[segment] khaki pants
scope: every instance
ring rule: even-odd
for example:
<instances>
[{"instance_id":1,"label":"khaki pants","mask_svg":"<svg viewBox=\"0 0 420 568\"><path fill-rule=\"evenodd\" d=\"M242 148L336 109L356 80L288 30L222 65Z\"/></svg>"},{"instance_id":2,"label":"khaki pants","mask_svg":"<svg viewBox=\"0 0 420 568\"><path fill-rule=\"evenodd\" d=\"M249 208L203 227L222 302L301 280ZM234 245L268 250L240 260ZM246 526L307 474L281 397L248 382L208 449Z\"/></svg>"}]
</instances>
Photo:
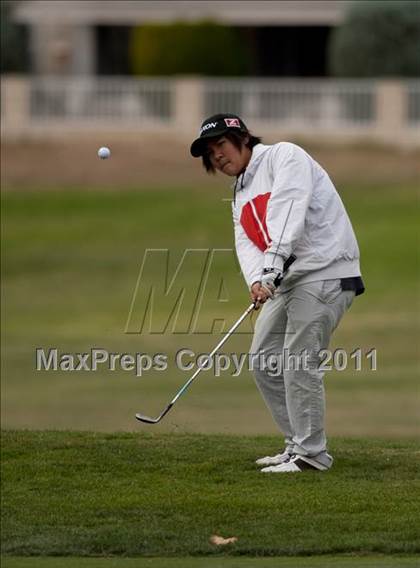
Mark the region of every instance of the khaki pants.
<instances>
[{"instance_id":1,"label":"khaki pants","mask_svg":"<svg viewBox=\"0 0 420 568\"><path fill-rule=\"evenodd\" d=\"M327 349L332 333L353 301L354 291L341 291L340 279L313 282L299 285L285 292L276 292L275 297L265 303L257 320L251 350L254 373L258 387L277 425L285 436L286 446L289 452L312 457L327 467L331 466L332 458L327 452L324 423L325 403L323 372L319 369L320 361L319 353L321 349Z\"/></svg>"}]
</instances>

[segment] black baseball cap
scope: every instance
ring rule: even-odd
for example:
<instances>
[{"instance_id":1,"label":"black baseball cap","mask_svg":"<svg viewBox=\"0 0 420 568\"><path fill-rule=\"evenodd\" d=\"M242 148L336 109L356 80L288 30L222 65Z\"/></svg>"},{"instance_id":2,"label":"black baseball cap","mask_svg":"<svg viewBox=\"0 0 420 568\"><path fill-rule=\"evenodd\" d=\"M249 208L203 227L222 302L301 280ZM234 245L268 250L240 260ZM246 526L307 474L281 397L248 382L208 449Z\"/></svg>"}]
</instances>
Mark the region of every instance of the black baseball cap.
<instances>
[{"instance_id":1,"label":"black baseball cap","mask_svg":"<svg viewBox=\"0 0 420 568\"><path fill-rule=\"evenodd\" d=\"M240 117L234 114L226 113L222 114L217 114L208 118L202 123L199 136L192 144L190 150L193 157L198 157L202 156L206 148L206 143L208 139L221 136L230 131L239 131L245 133L249 133L249 131L245 124Z\"/></svg>"}]
</instances>

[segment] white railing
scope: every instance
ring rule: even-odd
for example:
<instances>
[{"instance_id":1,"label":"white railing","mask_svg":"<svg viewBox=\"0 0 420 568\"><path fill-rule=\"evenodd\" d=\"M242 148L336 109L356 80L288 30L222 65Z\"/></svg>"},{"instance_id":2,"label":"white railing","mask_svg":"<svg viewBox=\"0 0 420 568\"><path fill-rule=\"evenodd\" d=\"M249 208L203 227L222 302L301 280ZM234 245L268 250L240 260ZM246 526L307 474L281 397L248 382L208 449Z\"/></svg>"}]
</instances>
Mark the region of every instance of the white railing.
<instances>
[{"instance_id":1,"label":"white railing","mask_svg":"<svg viewBox=\"0 0 420 568\"><path fill-rule=\"evenodd\" d=\"M166 122L172 117L172 82L168 79L157 79L137 80L125 77L97 78L81 77L79 78L35 78L30 81L30 116L32 120L55 121L59 120L66 121L82 120L86 122L109 121L125 123L134 121L140 124L144 122Z\"/></svg>"},{"instance_id":2,"label":"white railing","mask_svg":"<svg viewBox=\"0 0 420 568\"><path fill-rule=\"evenodd\" d=\"M196 133L204 117L220 112L234 112L241 115L255 132L265 134L271 132L301 136L310 135L331 135L345 139L355 135L390 142L420 145L420 80L367 80L232 78L180 78L74 77L6 77L2 78L2 128L4 133L16 136L32 133L38 135L53 132L63 134L74 131L109 127L115 131L139 130L152 133L163 128L168 134L189 136Z\"/></svg>"},{"instance_id":3,"label":"white railing","mask_svg":"<svg viewBox=\"0 0 420 568\"><path fill-rule=\"evenodd\" d=\"M205 102L206 114L218 113L227 108L254 121L268 123L279 123L291 128L307 128L328 129L340 127L370 127L375 120L375 103L376 87L373 81L294 80L264 80L214 80L205 82Z\"/></svg>"},{"instance_id":4,"label":"white railing","mask_svg":"<svg viewBox=\"0 0 420 568\"><path fill-rule=\"evenodd\" d=\"M414 127L420 126L420 80L414 80L407 82L406 91L407 102L406 103L406 119L408 124Z\"/></svg>"},{"instance_id":5,"label":"white railing","mask_svg":"<svg viewBox=\"0 0 420 568\"><path fill-rule=\"evenodd\" d=\"M107 120L125 122L135 121L140 122L167 122L172 116L172 83L167 79L149 79L139 81L124 77L100 78L69 78L36 78L31 81L30 92L30 114L32 119L39 120L79 120L88 121Z\"/></svg>"}]
</instances>

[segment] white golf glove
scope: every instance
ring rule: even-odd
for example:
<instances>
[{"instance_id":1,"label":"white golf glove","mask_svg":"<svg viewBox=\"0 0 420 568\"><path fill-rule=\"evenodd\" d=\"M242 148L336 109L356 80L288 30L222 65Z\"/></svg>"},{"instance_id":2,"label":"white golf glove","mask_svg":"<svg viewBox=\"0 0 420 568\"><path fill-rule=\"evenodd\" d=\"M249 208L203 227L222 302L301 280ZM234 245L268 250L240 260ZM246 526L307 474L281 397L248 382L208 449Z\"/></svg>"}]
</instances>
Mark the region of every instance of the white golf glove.
<instances>
[{"instance_id":1,"label":"white golf glove","mask_svg":"<svg viewBox=\"0 0 420 568\"><path fill-rule=\"evenodd\" d=\"M262 275L261 280L261 285L267 292L271 298L273 298L276 287L275 281L281 278L283 272L278 269L272 268L265 268Z\"/></svg>"}]
</instances>

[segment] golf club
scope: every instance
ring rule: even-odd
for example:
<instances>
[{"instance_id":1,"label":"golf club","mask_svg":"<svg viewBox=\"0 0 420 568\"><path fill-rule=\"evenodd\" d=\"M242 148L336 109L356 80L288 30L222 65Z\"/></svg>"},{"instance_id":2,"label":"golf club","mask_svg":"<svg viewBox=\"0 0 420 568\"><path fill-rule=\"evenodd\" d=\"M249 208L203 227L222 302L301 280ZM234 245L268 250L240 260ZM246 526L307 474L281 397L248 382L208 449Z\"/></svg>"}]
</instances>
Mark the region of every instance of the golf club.
<instances>
[{"instance_id":1,"label":"golf club","mask_svg":"<svg viewBox=\"0 0 420 568\"><path fill-rule=\"evenodd\" d=\"M136 418L140 421L151 424L156 424L166 415L178 399L188 388L203 369L203 367L199 367L188 381L183 386L163 411L157 418L152 418L139 413L136 414ZM218 350L229 338L248 315L252 311L256 308L254 301L245 311L230 329L209 355L208 357L209 361Z\"/></svg>"},{"instance_id":2,"label":"golf club","mask_svg":"<svg viewBox=\"0 0 420 568\"><path fill-rule=\"evenodd\" d=\"M142 422L150 424L155 424L161 421L163 417L167 414L175 403L189 387L203 369L203 367L199 367L192 376L182 387L176 394L169 404L166 407L155 419L140 413L136 413L135 418ZM255 308L256 304L253 301L249 306L221 340L215 347L209 355L208 359L210 360L236 330L244 320ZM284 264L284 274L290 266L296 259L295 255L291 255ZM283 279L278 277L275 281L275 286L278 287Z\"/></svg>"}]
</instances>

